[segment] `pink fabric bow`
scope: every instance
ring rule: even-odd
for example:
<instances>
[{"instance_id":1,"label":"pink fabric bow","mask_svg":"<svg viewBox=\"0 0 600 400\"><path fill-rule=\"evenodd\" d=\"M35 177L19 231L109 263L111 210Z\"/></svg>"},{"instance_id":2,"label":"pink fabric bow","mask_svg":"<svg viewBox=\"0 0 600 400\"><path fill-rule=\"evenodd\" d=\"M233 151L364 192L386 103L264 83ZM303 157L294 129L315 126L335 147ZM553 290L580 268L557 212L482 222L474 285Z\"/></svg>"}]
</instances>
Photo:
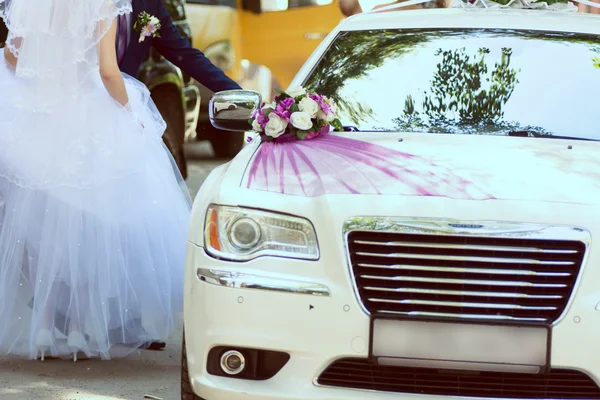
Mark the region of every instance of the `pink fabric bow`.
<instances>
[{"instance_id":1,"label":"pink fabric bow","mask_svg":"<svg viewBox=\"0 0 600 400\"><path fill-rule=\"evenodd\" d=\"M446 168L439 166L420 157L366 142L329 134L329 126L321 131L309 135L306 140L299 140L293 135L285 134L273 141L263 141L252 163L247 184L247 188L291 195L314 197L326 194L387 194L448 197L462 199L494 199L492 195L483 191L470 182L462 178Z\"/></svg>"}]
</instances>

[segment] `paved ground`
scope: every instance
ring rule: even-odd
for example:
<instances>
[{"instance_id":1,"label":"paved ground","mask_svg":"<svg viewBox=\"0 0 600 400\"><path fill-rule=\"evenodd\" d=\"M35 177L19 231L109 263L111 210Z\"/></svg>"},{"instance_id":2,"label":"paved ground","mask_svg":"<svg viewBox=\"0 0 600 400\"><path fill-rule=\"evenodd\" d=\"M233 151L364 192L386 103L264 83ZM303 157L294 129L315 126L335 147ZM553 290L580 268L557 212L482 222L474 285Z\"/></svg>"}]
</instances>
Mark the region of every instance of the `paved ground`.
<instances>
[{"instance_id":1,"label":"paved ground","mask_svg":"<svg viewBox=\"0 0 600 400\"><path fill-rule=\"evenodd\" d=\"M80 361L76 363L64 360L50 360L43 362L0 357L0 400L143 400L146 394L166 400L180 400L179 385L181 341L181 329L172 336L163 352L141 351L126 359L110 361L90 360ZM227 160L217 160L212 157L212 151L209 143L198 143L188 149L191 157L190 174L188 182L192 195L196 195L198 189L211 170Z\"/></svg>"},{"instance_id":2,"label":"paved ground","mask_svg":"<svg viewBox=\"0 0 600 400\"><path fill-rule=\"evenodd\" d=\"M189 173L187 183L192 196L195 196L199 188L212 169L228 161L225 159L216 159L213 157L212 148L208 142L201 142L187 147L186 152L188 159L190 163L188 167Z\"/></svg>"}]
</instances>

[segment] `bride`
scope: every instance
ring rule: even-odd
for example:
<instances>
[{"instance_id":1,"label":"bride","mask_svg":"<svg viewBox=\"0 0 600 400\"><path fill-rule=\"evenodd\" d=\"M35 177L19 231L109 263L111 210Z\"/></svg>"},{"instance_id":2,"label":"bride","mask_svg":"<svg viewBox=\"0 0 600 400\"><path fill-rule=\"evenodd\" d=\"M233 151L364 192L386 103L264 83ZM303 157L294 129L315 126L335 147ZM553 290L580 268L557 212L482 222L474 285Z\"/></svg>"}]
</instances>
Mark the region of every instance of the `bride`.
<instances>
[{"instance_id":1,"label":"bride","mask_svg":"<svg viewBox=\"0 0 600 400\"><path fill-rule=\"evenodd\" d=\"M0 354L13 354L34 358L82 356L108 358L126 355L148 340L166 339L173 329L182 306L183 270L190 201L185 185L162 139L165 123L150 98L148 90L139 82L119 72L116 55L116 17L131 12L131 0L0 0L0 14L10 31L0 62L0 228Z\"/></svg>"}]
</instances>

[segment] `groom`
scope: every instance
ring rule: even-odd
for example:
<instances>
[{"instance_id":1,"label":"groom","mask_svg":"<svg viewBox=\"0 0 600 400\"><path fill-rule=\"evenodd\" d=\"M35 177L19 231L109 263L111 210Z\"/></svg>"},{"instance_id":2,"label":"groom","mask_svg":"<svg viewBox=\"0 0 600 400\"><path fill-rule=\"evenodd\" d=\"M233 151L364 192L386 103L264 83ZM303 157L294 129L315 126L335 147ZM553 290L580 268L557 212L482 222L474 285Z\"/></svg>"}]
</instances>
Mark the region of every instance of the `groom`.
<instances>
[{"instance_id":1,"label":"groom","mask_svg":"<svg viewBox=\"0 0 600 400\"><path fill-rule=\"evenodd\" d=\"M117 43L117 55L121 71L131 76L136 77L142 63L147 59L151 47L157 50L160 54L198 82L214 92L226 90L242 89L237 83L225 75L223 71L211 63L209 59L200 51L192 47L188 40L182 36L172 20L162 0L132 0L133 12L125 16L120 16L118 20ZM140 42L140 32L132 29L143 11L160 21L160 28L155 35L150 35Z\"/></svg>"},{"instance_id":2,"label":"groom","mask_svg":"<svg viewBox=\"0 0 600 400\"><path fill-rule=\"evenodd\" d=\"M117 42L117 55L121 71L136 78L141 65L147 58L152 47L164 57L201 84L214 92L226 90L242 89L239 85L231 79L220 69L211 63L209 59L200 51L192 47L188 40L182 36L172 20L162 0L132 0L133 13L118 18ZM134 26L142 11L160 20L160 28L156 33L160 36L150 35L140 42L140 32L134 30ZM159 350L165 347L165 343L161 341L151 341L146 343L142 347L152 350Z\"/></svg>"}]
</instances>

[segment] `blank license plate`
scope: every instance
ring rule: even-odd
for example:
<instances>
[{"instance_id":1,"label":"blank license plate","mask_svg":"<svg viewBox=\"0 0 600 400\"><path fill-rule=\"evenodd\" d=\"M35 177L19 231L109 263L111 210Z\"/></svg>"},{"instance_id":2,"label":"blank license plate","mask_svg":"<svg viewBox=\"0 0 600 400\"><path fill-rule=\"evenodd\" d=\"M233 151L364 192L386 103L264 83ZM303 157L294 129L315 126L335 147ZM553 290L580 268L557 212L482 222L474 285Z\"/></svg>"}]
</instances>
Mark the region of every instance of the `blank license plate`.
<instances>
[{"instance_id":1,"label":"blank license plate","mask_svg":"<svg viewBox=\"0 0 600 400\"><path fill-rule=\"evenodd\" d=\"M507 372L538 373L546 369L549 363L548 356L550 333L549 327L486 325L459 323L430 322L411 320L373 319L372 324L371 355L380 364L433 368Z\"/></svg>"}]
</instances>

